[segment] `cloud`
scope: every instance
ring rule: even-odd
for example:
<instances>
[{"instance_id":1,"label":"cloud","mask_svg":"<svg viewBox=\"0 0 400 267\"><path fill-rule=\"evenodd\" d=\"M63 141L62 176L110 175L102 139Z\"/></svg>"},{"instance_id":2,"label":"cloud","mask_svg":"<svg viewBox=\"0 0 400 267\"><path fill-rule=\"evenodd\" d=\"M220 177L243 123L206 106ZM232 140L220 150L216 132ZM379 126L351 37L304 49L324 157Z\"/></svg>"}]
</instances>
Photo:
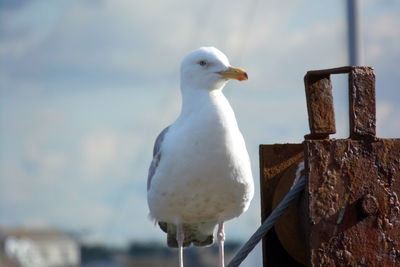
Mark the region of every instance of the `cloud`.
<instances>
[{"instance_id":1,"label":"cloud","mask_svg":"<svg viewBox=\"0 0 400 267\"><path fill-rule=\"evenodd\" d=\"M397 15L391 12L386 13L377 15L372 17L365 21L364 32L366 42L365 49L365 56L367 61L375 62L380 61L382 57L388 60L389 58L394 56L396 58L400 57L400 34L397 30L397 26L400 25L400 20Z\"/></svg>"},{"instance_id":2,"label":"cloud","mask_svg":"<svg viewBox=\"0 0 400 267\"><path fill-rule=\"evenodd\" d=\"M131 179L135 179L134 175L130 173L131 169L127 164L133 160L138 152L139 147L138 134L131 132L118 132L109 130L107 131L101 131L89 132L82 137L82 161L82 177L89 182L99 182L112 179L116 184L118 181L118 177L125 178L132 175Z\"/></svg>"},{"instance_id":3,"label":"cloud","mask_svg":"<svg viewBox=\"0 0 400 267\"><path fill-rule=\"evenodd\" d=\"M115 135L108 133L97 133L90 135L83 140L83 152L82 150L83 158L82 160L83 164L83 178L91 181L95 181L105 173L111 166L115 164L118 159L117 148L117 143L118 141Z\"/></svg>"},{"instance_id":4,"label":"cloud","mask_svg":"<svg viewBox=\"0 0 400 267\"><path fill-rule=\"evenodd\" d=\"M397 108L395 103L387 101L377 102L377 134L379 137L394 138L398 138L400 131L400 124L397 122L400 117L400 110Z\"/></svg>"},{"instance_id":5,"label":"cloud","mask_svg":"<svg viewBox=\"0 0 400 267\"><path fill-rule=\"evenodd\" d=\"M153 8L143 1L103 1L103 3L95 6L74 2L67 6L63 14L58 19L58 23L41 40L41 44L35 47L29 46L30 54L25 53L23 58L13 58L21 65L19 72L24 74L31 78L48 80L59 79L58 75L49 76L46 74L62 72L73 80L73 76L83 79L92 79L96 77L100 79L104 74L109 80L114 77L127 79L128 76L137 81L149 77L149 73L170 73L169 69L177 70L177 61L174 68L166 68L167 62L173 62L173 54L166 51L179 51L184 37L190 34L190 24L184 27L172 28L167 25L174 25L182 17L181 12L173 12L173 5L161 1L157 4L157 8ZM166 18L163 14L169 10L176 15L168 17L168 21L163 22ZM25 45L33 41L34 37L23 41ZM30 62L35 63L23 66L21 62Z\"/></svg>"}]
</instances>

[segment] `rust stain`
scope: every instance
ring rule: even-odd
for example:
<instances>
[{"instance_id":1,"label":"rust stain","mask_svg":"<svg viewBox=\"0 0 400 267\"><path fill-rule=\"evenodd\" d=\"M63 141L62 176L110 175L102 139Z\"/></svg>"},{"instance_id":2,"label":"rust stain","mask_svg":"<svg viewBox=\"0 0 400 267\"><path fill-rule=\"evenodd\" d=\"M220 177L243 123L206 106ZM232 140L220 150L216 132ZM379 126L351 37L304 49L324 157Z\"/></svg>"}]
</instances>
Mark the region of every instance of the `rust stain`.
<instances>
[{"instance_id":1,"label":"rust stain","mask_svg":"<svg viewBox=\"0 0 400 267\"><path fill-rule=\"evenodd\" d=\"M398 196L400 192L400 166L396 160L400 155L400 139L379 139L374 142L359 140L344 139L346 140L305 140L308 181L306 196L308 200L308 234L309 238L311 266L322 266L318 263L342 265L392 266L400 265L400 241L400 205ZM351 257L345 257L337 251L351 251ZM336 155L342 155L339 165Z\"/></svg>"}]
</instances>

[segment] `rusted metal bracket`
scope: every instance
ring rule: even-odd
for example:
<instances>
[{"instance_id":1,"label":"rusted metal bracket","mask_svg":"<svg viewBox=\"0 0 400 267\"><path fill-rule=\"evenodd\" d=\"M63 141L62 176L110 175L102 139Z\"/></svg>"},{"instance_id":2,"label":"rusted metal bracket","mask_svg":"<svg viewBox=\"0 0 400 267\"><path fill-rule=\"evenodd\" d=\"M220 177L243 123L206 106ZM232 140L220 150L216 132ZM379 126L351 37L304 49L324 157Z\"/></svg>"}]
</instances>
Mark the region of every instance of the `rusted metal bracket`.
<instances>
[{"instance_id":1,"label":"rusted metal bracket","mask_svg":"<svg viewBox=\"0 0 400 267\"><path fill-rule=\"evenodd\" d=\"M372 67L367 67L353 66L351 67L344 67L332 69L308 71L304 78L310 129L311 133L305 136L305 139L328 139L330 134L336 133L332 88L332 84L330 78L330 74L349 74L349 103L350 139L357 140L374 139L376 132L376 114L375 91L375 76Z\"/></svg>"},{"instance_id":2,"label":"rusted metal bracket","mask_svg":"<svg viewBox=\"0 0 400 267\"><path fill-rule=\"evenodd\" d=\"M376 137L375 76L372 67L344 67L333 69L309 71L304 78L309 119L310 132L301 144L260 145L260 173L262 220L266 218L273 209L275 204L287 193L294 178L298 162L304 160L305 166L306 189L298 201L263 239L263 254L264 266L400 266L400 159L400 139L382 139ZM335 133L335 119L330 74L349 73L349 105L350 139L329 139L329 135Z\"/></svg>"}]
</instances>

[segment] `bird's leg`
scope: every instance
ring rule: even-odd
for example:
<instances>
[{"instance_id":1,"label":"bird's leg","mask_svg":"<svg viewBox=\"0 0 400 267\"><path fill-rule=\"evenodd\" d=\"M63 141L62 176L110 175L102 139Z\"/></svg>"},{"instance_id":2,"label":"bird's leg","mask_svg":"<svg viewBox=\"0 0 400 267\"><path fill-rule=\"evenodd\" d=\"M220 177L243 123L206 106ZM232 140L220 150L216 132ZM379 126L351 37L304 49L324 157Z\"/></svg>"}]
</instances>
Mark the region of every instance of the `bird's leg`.
<instances>
[{"instance_id":1,"label":"bird's leg","mask_svg":"<svg viewBox=\"0 0 400 267\"><path fill-rule=\"evenodd\" d=\"M224 245L225 237L224 226L224 222L220 222L218 225L217 236L219 251L219 265L220 267L224 267L225 266L224 261Z\"/></svg>"},{"instance_id":2,"label":"bird's leg","mask_svg":"<svg viewBox=\"0 0 400 267\"><path fill-rule=\"evenodd\" d=\"M183 227L182 223L177 223L176 228L176 237L178 245L179 253L179 267L183 267L183 250L184 234Z\"/></svg>"}]
</instances>

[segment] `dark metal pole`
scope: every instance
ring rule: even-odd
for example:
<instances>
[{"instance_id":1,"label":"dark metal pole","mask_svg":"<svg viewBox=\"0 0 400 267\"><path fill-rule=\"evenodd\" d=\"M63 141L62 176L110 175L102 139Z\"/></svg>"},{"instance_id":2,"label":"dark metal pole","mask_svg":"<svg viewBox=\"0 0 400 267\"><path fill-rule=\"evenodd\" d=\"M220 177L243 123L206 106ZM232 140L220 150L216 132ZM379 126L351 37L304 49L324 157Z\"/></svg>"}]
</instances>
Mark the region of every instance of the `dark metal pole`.
<instances>
[{"instance_id":1,"label":"dark metal pole","mask_svg":"<svg viewBox=\"0 0 400 267\"><path fill-rule=\"evenodd\" d=\"M353 66L357 66L361 64L360 59L360 40L359 23L358 0L347 0L347 13L348 35L348 55L349 65Z\"/></svg>"}]
</instances>

